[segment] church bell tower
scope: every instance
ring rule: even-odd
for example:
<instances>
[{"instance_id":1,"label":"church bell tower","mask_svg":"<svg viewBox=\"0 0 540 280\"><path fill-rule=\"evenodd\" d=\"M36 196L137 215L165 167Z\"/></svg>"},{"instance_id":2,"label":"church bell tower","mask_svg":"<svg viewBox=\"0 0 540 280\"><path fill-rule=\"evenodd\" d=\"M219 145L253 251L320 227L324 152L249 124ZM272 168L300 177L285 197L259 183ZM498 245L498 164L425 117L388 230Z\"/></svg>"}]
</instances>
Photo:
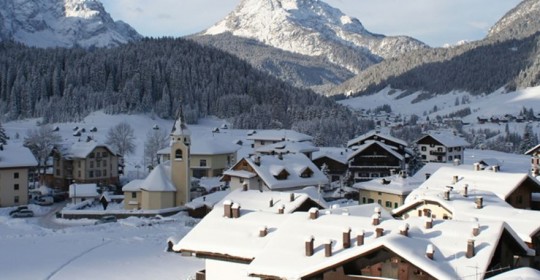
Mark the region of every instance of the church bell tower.
<instances>
[{"instance_id":1,"label":"church bell tower","mask_svg":"<svg viewBox=\"0 0 540 280\"><path fill-rule=\"evenodd\" d=\"M191 181L189 169L190 163L190 155L191 133L187 127L183 115L182 109L180 108L174 125L170 134L171 144L170 158L171 170L171 179L176 188L175 205L180 206L190 202L190 195Z\"/></svg>"}]
</instances>

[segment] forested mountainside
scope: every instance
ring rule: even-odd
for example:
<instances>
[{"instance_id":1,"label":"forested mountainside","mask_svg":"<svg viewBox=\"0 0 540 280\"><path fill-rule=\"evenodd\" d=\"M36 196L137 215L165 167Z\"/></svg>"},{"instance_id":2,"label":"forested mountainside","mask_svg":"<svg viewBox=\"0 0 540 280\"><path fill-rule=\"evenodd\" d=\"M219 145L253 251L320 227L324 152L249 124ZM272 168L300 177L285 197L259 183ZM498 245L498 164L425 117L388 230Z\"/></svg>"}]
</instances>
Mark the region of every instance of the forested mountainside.
<instances>
[{"instance_id":1,"label":"forested mountainside","mask_svg":"<svg viewBox=\"0 0 540 280\"><path fill-rule=\"evenodd\" d=\"M370 128L372 123L360 124L348 109L310 91L299 89L259 71L240 59L210 47L204 47L187 39L148 39L114 48L89 50L77 48L67 49L43 49L26 47L20 44L9 42L0 43L0 112L4 112L3 119L43 117L44 122L56 122L77 120L96 110L103 110L108 113L152 113L165 118L172 117L179 106L183 107L188 121L195 122L200 117L211 115L229 119L236 128L291 128L313 135L316 139L317 144L332 145L342 144L356 134Z\"/></svg>"},{"instance_id":2,"label":"forested mountainside","mask_svg":"<svg viewBox=\"0 0 540 280\"><path fill-rule=\"evenodd\" d=\"M332 90L332 94L340 94L355 95L375 93L386 87L390 87L411 92L418 91L426 92L424 98L437 94L447 93L454 90L470 91L472 94L489 93L504 86L510 90L538 85L540 80L540 5L537 0L525 0L509 12L491 28L488 36L482 40L448 48L426 49L407 53L402 56L386 60L369 68L365 71Z\"/></svg>"}]
</instances>

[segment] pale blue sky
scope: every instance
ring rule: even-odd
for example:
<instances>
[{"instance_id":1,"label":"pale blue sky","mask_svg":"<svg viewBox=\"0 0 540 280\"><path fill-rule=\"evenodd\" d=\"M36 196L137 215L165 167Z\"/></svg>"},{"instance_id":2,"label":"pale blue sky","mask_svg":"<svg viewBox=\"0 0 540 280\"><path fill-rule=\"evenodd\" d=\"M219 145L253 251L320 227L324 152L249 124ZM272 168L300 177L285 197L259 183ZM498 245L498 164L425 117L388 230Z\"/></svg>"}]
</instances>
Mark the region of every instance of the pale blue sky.
<instances>
[{"instance_id":1,"label":"pale blue sky","mask_svg":"<svg viewBox=\"0 0 540 280\"><path fill-rule=\"evenodd\" d=\"M501 18L505 13L518 4L521 0L325 0L328 4L340 9L347 15L358 18L367 29L374 33L389 35L407 35L420 40L432 46L441 46L448 43L453 44L461 40L477 40L483 38L491 26ZM142 35L155 37L168 36L182 36L202 31L225 17L241 0L101 0L107 10L115 20L122 20L130 24Z\"/></svg>"}]
</instances>

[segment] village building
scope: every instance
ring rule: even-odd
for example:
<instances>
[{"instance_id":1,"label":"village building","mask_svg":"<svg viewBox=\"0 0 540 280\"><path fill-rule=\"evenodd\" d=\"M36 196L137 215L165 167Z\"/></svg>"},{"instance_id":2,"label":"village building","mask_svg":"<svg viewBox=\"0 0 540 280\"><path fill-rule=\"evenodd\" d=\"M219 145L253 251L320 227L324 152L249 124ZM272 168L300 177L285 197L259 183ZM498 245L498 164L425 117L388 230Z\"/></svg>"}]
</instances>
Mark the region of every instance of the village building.
<instances>
[{"instance_id":1,"label":"village building","mask_svg":"<svg viewBox=\"0 0 540 280\"><path fill-rule=\"evenodd\" d=\"M69 186L69 190L68 194L71 201L71 203L75 204L80 203L84 201L91 200L93 201L99 197L98 189L97 188L97 184L93 183L83 184L74 183Z\"/></svg>"},{"instance_id":2,"label":"village building","mask_svg":"<svg viewBox=\"0 0 540 280\"><path fill-rule=\"evenodd\" d=\"M423 162L452 162L455 160L462 161L464 157L464 150L469 144L462 138L450 132L437 131L428 133L417 140L415 142L417 146Z\"/></svg>"},{"instance_id":3,"label":"village building","mask_svg":"<svg viewBox=\"0 0 540 280\"><path fill-rule=\"evenodd\" d=\"M241 146L231 143L224 142L213 138L211 139L199 139L191 144L190 151L190 175L195 178L212 177L218 177L222 175L225 170L229 169L232 165L236 163L237 157L237 152ZM163 163L171 159L171 148L167 147L159 151L158 154L159 162Z\"/></svg>"},{"instance_id":4,"label":"village building","mask_svg":"<svg viewBox=\"0 0 540 280\"><path fill-rule=\"evenodd\" d=\"M398 152L394 148L379 141L370 140L361 145L354 148L352 153L348 157L348 168L354 182L359 182L371 180L375 178L384 177L407 170L406 157Z\"/></svg>"},{"instance_id":5,"label":"village building","mask_svg":"<svg viewBox=\"0 0 540 280\"><path fill-rule=\"evenodd\" d=\"M312 141L314 137L301 133L297 132L293 130L253 130L248 133L247 140L253 140L252 148L256 149L260 147L284 141L299 142Z\"/></svg>"},{"instance_id":6,"label":"village building","mask_svg":"<svg viewBox=\"0 0 540 280\"><path fill-rule=\"evenodd\" d=\"M308 186L323 186L328 184L328 179L325 174L321 172L313 162L303 154L280 154L275 156L269 155L255 155L243 158L229 170L225 171L222 181L226 182L232 190L242 188L253 190L268 191L289 191L301 189Z\"/></svg>"},{"instance_id":7,"label":"village building","mask_svg":"<svg viewBox=\"0 0 540 280\"><path fill-rule=\"evenodd\" d=\"M364 204L377 203L389 211L399 207L404 204L406 197L422 183L417 181L412 178L403 173L387 177L356 183L352 187L359 191L359 203Z\"/></svg>"},{"instance_id":8,"label":"village building","mask_svg":"<svg viewBox=\"0 0 540 280\"><path fill-rule=\"evenodd\" d=\"M181 110L179 116L175 122L171 134L170 160L157 165L144 180L136 180L129 183L122 188L124 195L124 209L133 210L137 209L148 210L152 210L170 208L182 206L191 200L190 192L191 188L191 179L189 170L191 133L184 122Z\"/></svg>"},{"instance_id":9,"label":"village building","mask_svg":"<svg viewBox=\"0 0 540 280\"><path fill-rule=\"evenodd\" d=\"M407 153L408 154L413 153L407 147L408 143L405 141L392 136L385 133L383 133L379 130L373 130L348 141L347 148L354 149L367 143L367 142L378 141L388 146L393 147L393 149L405 157Z\"/></svg>"},{"instance_id":10,"label":"village building","mask_svg":"<svg viewBox=\"0 0 540 280\"><path fill-rule=\"evenodd\" d=\"M527 151L525 154L531 156L531 174L534 176L539 176L540 174L540 144L536 146Z\"/></svg>"},{"instance_id":11,"label":"village building","mask_svg":"<svg viewBox=\"0 0 540 280\"><path fill-rule=\"evenodd\" d=\"M93 140L86 142L77 142L71 145L63 145L55 147L52 152L53 162L53 186L58 189L67 190L69 185L73 183L85 184L86 183L94 183L101 186L114 185L118 185L119 181L119 175L122 169L121 162L121 158L112 148L105 144L101 144Z\"/></svg>"},{"instance_id":12,"label":"village building","mask_svg":"<svg viewBox=\"0 0 540 280\"><path fill-rule=\"evenodd\" d=\"M312 160L315 165L329 177L331 182L346 182L348 178L346 178L348 173L348 157L352 150L347 148L344 149L340 148L322 148L318 152L314 152Z\"/></svg>"},{"instance_id":13,"label":"village building","mask_svg":"<svg viewBox=\"0 0 540 280\"><path fill-rule=\"evenodd\" d=\"M383 217L379 208L356 215L344 211L322 210L313 208L306 212L287 212L276 209L268 210L270 206L256 209L244 208L242 201L225 200L219 204L180 241L170 250L205 259L205 269L197 274L197 279L324 279L370 279L374 278L397 279L483 279L512 269L527 262L534 253L505 222L485 222L479 231L475 230L476 221L449 221L430 223L422 218L412 218L406 221ZM212 238L215 227L220 229L221 238Z\"/></svg>"},{"instance_id":14,"label":"village building","mask_svg":"<svg viewBox=\"0 0 540 280\"><path fill-rule=\"evenodd\" d=\"M0 145L0 207L7 207L28 204L29 188L29 174L38 164L35 158L28 148L11 145Z\"/></svg>"}]
</instances>

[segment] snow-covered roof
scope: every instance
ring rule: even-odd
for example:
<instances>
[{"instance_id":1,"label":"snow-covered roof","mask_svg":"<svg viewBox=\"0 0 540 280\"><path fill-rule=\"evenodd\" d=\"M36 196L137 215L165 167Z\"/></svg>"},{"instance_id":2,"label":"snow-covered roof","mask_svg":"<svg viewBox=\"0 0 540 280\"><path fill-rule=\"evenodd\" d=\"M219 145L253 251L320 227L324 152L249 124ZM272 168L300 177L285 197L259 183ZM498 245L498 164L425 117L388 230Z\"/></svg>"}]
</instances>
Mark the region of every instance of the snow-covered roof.
<instances>
[{"instance_id":1,"label":"snow-covered roof","mask_svg":"<svg viewBox=\"0 0 540 280\"><path fill-rule=\"evenodd\" d=\"M196 141L192 141L190 149L190 155L210 155L227 154L236 153L240 148L240 146L229 142L216 139L196 139Z\"/></svg>"},{"instance_id":2,"label":"snow-covered roof","mask_svg":"<svg viewBox=\"0 0 540 280\"><path fill-rule=\"evenodd\" d=\"M538 182L526 173L518 173L496 172L488 170L475 171L472 167L460 165L462 166L449 166L441 167L431 175L429 179L424 182L420 187L424 189L441 190L445 189L448 186L452 186L456 189L463 188L464 185L468 185L469 189L483 190L492 192L499 196L501 199L505 200L524 181L529 178L535 182ZM458 176L458 182L454 184L453 181L454 176ZM537 184L539 188L540 192L540 185Z\"/></svg>"},{"instance_id":3,"label":"snow-covered roof","mask_svg":"<svg viewBox=\"0 0 540 280\"><path fill-rule=\"evenodd\" d=\"M130 181L130 182L122 187L122 191L125 192L133 192L140 191L141 189L141 185L144 180L142 179L137 179Z\"/></svg>"},{"instance_id":4,"label":"snow-covered roof","mask_svg":"<svg viewBox=\"0 0 540 280\"><path fill-rule=\"evenodd\" d=\"M180 111L179 116L175 122L171 132L171 135L179 136L180 135L184 135L186 136L191 135L191 132L185 123L182 115L182 111Z\"/></svg>"},{"instance_id":5,"label":"snow-covered roof","mask_svg":"<svg viewBox=\"0 0 540 280\"><path fill-rule=\"evenodd\" d=\"M348 156L349 160L353 158L357 155L361 153L368 148L373 145L378 145L391 154L395 157L402 161L404 160L404 156L400 154L393 149L389 146L381 142L377 141L373 141L369 140L371 141L366 141L366 143L357 147L355 151Z\"/></svg>"},{"instance_id":6,"label":"snow-covered roof","mask_svg":"<svg viewBox=\"0 0 540 280\"><path fill-rule=\"evenodd\" d=\"M189 202L185 204L186 207L190 209L196 209L205 206L208 208L213 208L215 204L216 204L221 201L230 193L230 189L227 190L214 192L200 197L198 197Z\"/></svg>"},{"instance_id":7,"label":"snow-covered roof","mask_svg":"<svg viewBox=\"0 0 540 280\"><path fill-rule=\"evenodd\" d=\"M210 191L213 189L218 188L223 186L224 184L220 179L222 178L218 177L202 177L204 178L200 178L198 182L198 185L208 191Z\"/></svg>"},{"instance_id":8,"label":"snow-covered roof","mask_svg":"<svg viewBox=\"0 0 540 280\"><path fill-rule=\"evenodd\" d=\"M70 198L81 197L96 197L99 195L97 191L97 184L93 183L89 184L71 184L69 187L69 196Z\"/></svg>"},{"instance_id":9,"label":"snow-covered roof","mask_svg":"<svg viewBox=\"0 0 540 280\"><path fill-rule=\"evenodd\" d=\"M140 185L140 189L151 192L173 192L177 190L171 180L170 162L166 162L158 165L151 171L147 178L143 180Z\"/></svg>"},{"instance_id":10,"label":"snow-covered roof","mask_svg":"<svg viewBox=\"0 0 540 280\"><path fill-rule=\"evenodd\" d=\"M427 202L435 203L448 210L452 215L452 219L459 220L469 221L476 218L480 223L504 220L519 236L523 240L527 242L532 242L531 236L537 233L540 229L540 224L530 222L540 220L540 212L538 211L519 209L514 208L498 196L492 192L473 188L469 188L467 197L463 196L464 191L463 186L454 187L450 192L449 200L445 200L441 188L433 188L422 186L409 194L406 199L404 205L393 210L393 215L400 216L419 205L423 205ZM482 197L483 201L482 208L477 209L475 201L476 197Z\"/></svg>"},{"instance_id":11,"label":"snow-covered roof","mask_svg":"<svg viewBox=\"0 0 540 280\"><path fill-rule=\"evenodd\" d=\"M486 159L481 159L476 162L487 167L498 166L500 167L503 164L498 159L494 158L484 158Z\"/></svg>"},{"instance_id":12,"label":"snow-covered roof","mask_svg":"<svg viewBox=\"0 0 540 280\"><path fill-rule=\"evenodd\" d=\"M229 169L224 172L223 175L228 175L234 177L238 177L246 179L252 178L257 176L257 174L255 173L243 170L237 170Z\"/></svg>"},{"instance_id":13,"label":"snow-covered roof","mask_svg":"<svg viewBox=\"0 0 540 280\"><path fill-rule=\"evenodd\" d=\"M285 141L280 142L259 147L254 151L265 154L278 153L284 154L289 153L306 153L315 152L319 150L319 148L315 147L312 142L308 141L301 142Z\"/></svg>"},{"instance_id":14,"label":"snow-covered roof","mask_svg":"<svg viewBox=\"0 0 540 280\"><path fill-rule=\"evenodd\" d=\"M521 268L517 268L497 275L493 277L487 278L489 280L535 280L540 279L540 271L533 268L527 267L523 267Z\"/></svg>"},{"instance_id":15,"label":"snow-covered roof","mask_svg":"<svg viewBox=\"0 0 540 280\"><path fill-rule=\"evenodd\" d=\"M59 148L63 157L68 159L72 158L76 158L80 159L87 158L91 152L95 150L96 148L101 147L107 149L110 153L115 155L117 154L114 149L112 149L109 145L101 143L92 140L87 142L82 141L80 142L76 142L71 145L64 145Z\"/></svg>"},{"instance_id":16,"label":"snow-covered roof","mask_svg":"<svg viewBox=\"0 0 540 280\"><path fill-rule=\"evenodd\" d=\"M531 155L536 152L540 149L540 144L539 144L534 147L525 152L526 155Z\"/></svg>"},{"instance_id":17,"label":"snow-covered roof","mask_svg":"<svg viewBox=\"0 0 540 280\"><path fill-rule=\"evenodd\" d=\"M467 141L461 137L458 136L453 133L446 131L433 131L428 133L415 142L418 142L426 137L431 137L436 141L447 147L466 147L470 145Z\"/></svg>"},{"instance_id":18,"label":"snow-covered roof","mask_svg":"<svg viewBox=\"0 0 540 280\"><path fill-rule=\"evenodd\" d=\"M431 229L424 228L425 220L420 218L412 218L406 221L382 218L379 225L372 225L372 217L325 213L323 209L316 219L309 219L310 213L302 212L283 214L247 210L241 211L240 218L227 218L223 216L222 206L215 208L189 233L172 249L179 251L195 252L200 257L218 257L247 263L246 272L251 276L264 275L284 279L298 279L338 266L379 249L386 248L397 254L437 279L457 279L478 273L481 279L490 263L503 232L508 232L516 239L517 249L524 254L535 254L515 234L504 222L488 222L482 223L480 235L472 236L472 228L478 223L470 221L441 221L433 224ZM465 253L469 239L474 239L476 246L482 246L482 250L477 248L474 257L467 258ZM314 237L314 252L312 256L305 256L305 240ZM351 248L344 248L342 241L343 232L351 228ZM323 244L332 240L332 256L326 258ZM358 245L354 240L359 233L364 233L364 245ZM426 257L426 249L430 245L434 250L433 260ZM383 228L383 236L376 237L375 228ZM407 222L408 236L399 234ZM268 228L266 236L260 238L259 230ZM216 228L220 229L220 239L214 238Z\"/></svg>"},{"instance_id":19,"label":"snow-covered roof","mask_svg":"<svg viewBox=\"0 0 540 280\"><path fill-rule=\"evenodd\" d=\"M348 141L347 146L348 147L349 147L361 144L359 143L373 137L374 137L378 138L372 140L387 140L403 146L405 147L409 144L405 141L387 134L381 132L377 130L373 130L369 132L368 132L353 139Z\"/></svg>"},{"instance_id":20,"label":"snow-covered roof","mask_svg":"<svg viewBox=\"0 0 540 280\"><path fill-rule=\"evenodd\" d=\"M389 176L390 177L379 178L364 182L355 183L352 187L356 189L381 192L399 195L407 195L419 186L423 182L417 182L414 178L408 177L403 178L403 177L399 175Z\"/></svg>"},{"instance_id":21,"label":"snow-covered roof","mask_svg":"<svg viewBox=\"0 0 540 280\"><path fill-rule=\"evenodd\" d=\"M325 157L329 158L343 164L347 164L348 162L348 155L354 151L352 149L344 148L320 148L319 151L313 153L312 157L314 161L315 160Z\"/></svg>"},{"instance_id":22,"label":"snow-covered roof","mask_svg":"<svg viewBox=\"0 0 540 280\"><path fill-rule=\"evenodd\" d=\"M280 157L268 155L263 155L259 156L260 160L260 164L255 164L255 158L256 156L244 158L257 174L271 190L279 190L296 189L307 186L316 186L328 183L328 179L306 155L302 154L285 154ZM283 171L286 171L288 175L286 179L277 179L275 176ZM301 177L303 171L308 169L312 171L311 177ZM232 175L228 171L223 174Z\"/></svg>"},{"instance_id":23,"label":"snow-covered roof","mask_svg":"<svg viewBox=\"0 0 540 280\"><path fill-rule=\"evenodd\" d=\"M247 137L248 140L271 141L283 141L287 140L295 142L312 141L314 137L301 133L297 132L293 130L257 130Z\"/></svg>"},{"instance_id":24,"label":"snow-covered roof","mask_svg":"<svg viewBox=\"0 0 540 280\"><path fill-rule=\"evenodd\" d=\"M38 165L37 161L29 149L25 147L9 144L3 146L3 150L0 150L0 169L5 168L28 167L33 167Z\"/></svg>"}]
</instances>

